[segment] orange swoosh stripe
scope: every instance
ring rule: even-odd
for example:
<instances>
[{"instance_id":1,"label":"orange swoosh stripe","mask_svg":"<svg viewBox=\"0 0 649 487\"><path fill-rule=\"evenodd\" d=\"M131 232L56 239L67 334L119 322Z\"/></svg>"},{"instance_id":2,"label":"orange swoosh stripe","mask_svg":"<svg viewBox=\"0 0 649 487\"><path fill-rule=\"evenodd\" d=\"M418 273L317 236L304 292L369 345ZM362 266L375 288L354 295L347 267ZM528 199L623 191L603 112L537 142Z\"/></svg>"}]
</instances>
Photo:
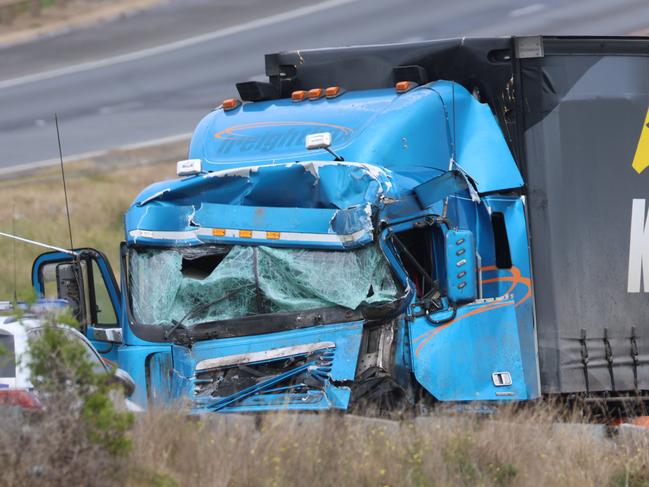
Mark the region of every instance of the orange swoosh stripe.
<instances>
[{"instance_id":1,"label":"orange swoosh stripe","mask_svg":"<svg viewBox=\"0 0 649 487\"><path fill-rule=\"evenodd\" d=\"M502 302L497 301L488 303L476 308L462 316L456 318L448 323L439 327L434 328L424 333L413 339L413 344L420 340L432 333L436 333L442 329L447 327L465 317L465 316L469 316L478 312L486 311L492 307L501 303Z\"/></svg>"},{"instance_id":2,"label":"orange swoosh stripe","mask_svg":"<svg viewBox=\"0 0 649 487\"><path fill-rule=\"evenodd\" d=\"M504 276L483 280L483 284L498 282L511 282L511 285L505 294L511 294L519 283L526 286L527 290L526 294L514 305L517 307L531 297L532 292L531 279L522 276L520 270L515 266L510 269L512 276ZM491 266L480 269L483 271L496 270L495 266Z\"/></svg>"},{"instance_id":3,"label":"orange swoosh stripe","mask_svg":"<svg viewBox=\"0 0 649 487\"><path fill-rule=\"evenodd\" d=\"M466 317L485 312L513 304L517 307L530 298L532 293L531 280L522 276L519 268L514 266L508 271L512 274L509 276L502 276L483 280L483 284L498 282L512 282L509 288L504 294L511 294L519 283L526 286L527 290L526 294L516 303L509 302L505 303L495 302L489 303L484 306L475 309L459 317L444 325L424 333L413 340L413 344L421 340L414 354L418 356L423 346L439 332ZM482 272L501 270L494 266L486 266L479 269Z\"/></svg>"},{"instance_id":4,"label":"orange swoosh stripe","mask_svg":"<svg viewBox=\"0 0 649 487\"><path fill-rule=\"evenodd\" d=\"M490 303L490 305L484 306L473 310L457 318L450 322L431 331L426 333L427 336L420 342L414 354L418 357L423 346L438 333L461 320L467 317L486 312L496 309L512 305L515 303L511 302L499 303Z\"/></svg>"}]
</instances>

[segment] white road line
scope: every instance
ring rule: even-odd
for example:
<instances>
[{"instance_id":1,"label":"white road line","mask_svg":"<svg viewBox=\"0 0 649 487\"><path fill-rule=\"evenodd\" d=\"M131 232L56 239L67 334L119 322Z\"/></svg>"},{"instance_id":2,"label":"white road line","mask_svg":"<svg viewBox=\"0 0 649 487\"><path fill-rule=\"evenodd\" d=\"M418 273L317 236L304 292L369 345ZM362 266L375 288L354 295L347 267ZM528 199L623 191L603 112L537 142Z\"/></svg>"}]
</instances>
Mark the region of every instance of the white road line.
<instances>
[{"instance_id":1,"label":"white road line","mask_svg":"<svg viewBox=\"0 0 649 487\"><path fill-rule=\"evenodd\" d=\"M64 163L68 163L88 159L96 158L114 152L133 150L141 149L158 145L179 142L190 139L193 134L190 132L131 144L121 146L109 149L93 151L64 157ZM0 168L0 176L8 175L57 165L60 163L58 158Z\"/></svg>"},{"instance_id":2,"label":"white road line","mask_svg":"<svg viewBox=\"0 0 649 487\"><path fill-rule=\"evenodd\" d=\"M81 72L140 59L188 47L208 41L276 24L347 4L359 0L328 0L321 3L299 8L215 31L166 44L104 59L92 61L57 69L0 81L0 89L12 87L28 83Z\"/></svg>"},{"instance_id":3,"label":"white road line","mask_svg":"<svg viewBox=\"0 0 649 487\"><path fill-rule=\"evenodd\" d=\"M509 12L509 17L518 17L535 13L545 9L545 4L541 3L538 3L523 7L513 10Z\"/></svg>"},{"instance_id":4,"label":"white road line","mask_svg":"<svg viewBox=\"0 0 649 487\"><path fill-rule=\"evenodd\" d=\"M407 43L420 42L425 40L425 38L421 36L413 36L402 39L398 42L403 43Z\"/></svg>"}]
</instances>

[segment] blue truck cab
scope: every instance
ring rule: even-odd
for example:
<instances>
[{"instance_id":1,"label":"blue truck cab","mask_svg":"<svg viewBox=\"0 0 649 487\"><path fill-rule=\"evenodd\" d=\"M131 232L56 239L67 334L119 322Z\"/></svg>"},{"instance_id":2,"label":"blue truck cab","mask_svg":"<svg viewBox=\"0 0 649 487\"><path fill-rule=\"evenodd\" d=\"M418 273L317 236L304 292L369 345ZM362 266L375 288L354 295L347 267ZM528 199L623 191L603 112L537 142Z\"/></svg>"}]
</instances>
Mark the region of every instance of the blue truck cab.
<instances>
[{"instance_id":1,"label":"blue truck cab","mask_svg":"<svg viewBox=\"0 0 649 487\"><path fill-rule=\"evenodd\" d=\"M194 412L349 409L370 403L384 410L425 401L518 401L539 398L542 390L530 247L528 196L515 140L507 136L508 124L484 85L426 75L435 71L425 66L390 66L387 81L367 82L357 68L354 78L318 71L323 52L315 50L305 63L314 69L288 73L285 65L266 61L271 83L244 83L239 90L244 100L231 99L205 117L194 131L187 160L178 163L178 179L154 183L137 196L125 215L119 286L104 255L92 249L81 249L77 260L63 253L45 253L34 262L33 281L38 293L68 299L88 336L103 355L131 374L137 385L135 401L142 405L183 403ZM422 45L331 51L327 62L350 66L349 59L376 60L375 53L421 52ZM427 56L443 56L447 45L431 43ZM482 63L507 64L489 51ZM491 74L493 85L503 80Z\"/></svg>"}]
</instances>

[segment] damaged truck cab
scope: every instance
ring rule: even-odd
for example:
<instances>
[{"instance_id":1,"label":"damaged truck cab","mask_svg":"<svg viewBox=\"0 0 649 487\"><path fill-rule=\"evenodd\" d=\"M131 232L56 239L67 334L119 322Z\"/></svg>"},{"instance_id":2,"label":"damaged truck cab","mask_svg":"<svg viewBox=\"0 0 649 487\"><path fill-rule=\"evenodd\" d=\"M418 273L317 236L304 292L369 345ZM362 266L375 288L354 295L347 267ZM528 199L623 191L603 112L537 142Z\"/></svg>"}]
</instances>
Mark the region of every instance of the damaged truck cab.
<instances>
[{"instance_id":1,"label":"damaged truck cab","mask_svg":"<svg viewBox=\"0 0 649 487\"><path fill-rule=\"evenodd\" d=\"M121 253L121 297L102 255L87 253L86 280L96 283L103 276L110 299L99 308L111 307L117 318L112 332L98 315L84 317L90 337L99 343L113 333L115 343L104 341L103 354L129 372L140 385L139 403L187 401L195 411L256 411L272 409L347 409L351 403L391 407L426 397L447 401L528 399L540 396L528 255L522 179L491 109L455 82L437 81L401 90L392 88L352 91L325 96L269 100L217 109L202 120L192 138L188 161L179 162L180 179L153 184L137 197L125 216L126 240ZM45 276L60 274L61 255L45 254L33 267L37 289L43 291ZM316 150L305 147L305 137L318 133L328 142Z\"/></svg>"},{"instance_id":2,"label":"damaged truck cab","mask_svg":"<svg viewBox=\"0 0 649 487\"><path fill-rule=\"evenodd\" d=\"M452 39L405 44L275 53L266 57L267 82L253 81L237 84L241 99L229 99L200 122L192 137L188 159L177 164L178 179L156 183L143 191L126 212L119 287L103 254L91 249L43 254L35 261L32 276L38 294L67 300L97 350L131 374L137 384L135 400L142 405L184 403L195 412L350 409L366 405L381 410L436 401L519 401L552 394L610 403L649 402L649 299L647 192L649 173L649 40L641 38L535 37Z\"/></svg>"}]
</instances>

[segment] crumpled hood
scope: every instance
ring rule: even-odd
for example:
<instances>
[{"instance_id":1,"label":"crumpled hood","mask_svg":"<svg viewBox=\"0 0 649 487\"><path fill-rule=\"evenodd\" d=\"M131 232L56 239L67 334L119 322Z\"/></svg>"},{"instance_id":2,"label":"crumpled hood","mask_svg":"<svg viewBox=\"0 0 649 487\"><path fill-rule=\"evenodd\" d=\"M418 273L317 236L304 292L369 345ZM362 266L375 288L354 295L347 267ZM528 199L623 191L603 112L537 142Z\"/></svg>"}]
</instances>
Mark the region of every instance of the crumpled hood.
<instances>
[{"instance_id":1,"label":"crumpled hood","mask_svg":"<svg viewBox=\"0 0 649 487\"><path fill-rule=\"evenodd\" d=\"M197 202L218 204L268 207L343 209L368 203L377 204L382 197L396 197L397 193L389 170L368 164L333 161L308 161L302 162L245 167L211 172L182 180L162 182L148 188L136 198L134 205L140 207L152 202L191 205Z\"/></svg>"},{"instance_id":2,"label":"crumpled hood","mask_svg":"<svg viewBox=\"0 0 649 487\"><path fill-rule=\"evenodd\" d=\"M212 172L181 180L159 183L142 192L128 212L126 219L127 240L135 242L205 243L219 237L219 241L238 237L237 230L244 229L253 232L250 242L265 238L265 232L273 232L288 239L335 246L361 245L371 241L373 209L398 197L398 191L389 171L368 164L330 161L313 161L307 162L249 167ZM308 235L324 235L324 238L308 237Z\"/></svg>"}]
</instances>

